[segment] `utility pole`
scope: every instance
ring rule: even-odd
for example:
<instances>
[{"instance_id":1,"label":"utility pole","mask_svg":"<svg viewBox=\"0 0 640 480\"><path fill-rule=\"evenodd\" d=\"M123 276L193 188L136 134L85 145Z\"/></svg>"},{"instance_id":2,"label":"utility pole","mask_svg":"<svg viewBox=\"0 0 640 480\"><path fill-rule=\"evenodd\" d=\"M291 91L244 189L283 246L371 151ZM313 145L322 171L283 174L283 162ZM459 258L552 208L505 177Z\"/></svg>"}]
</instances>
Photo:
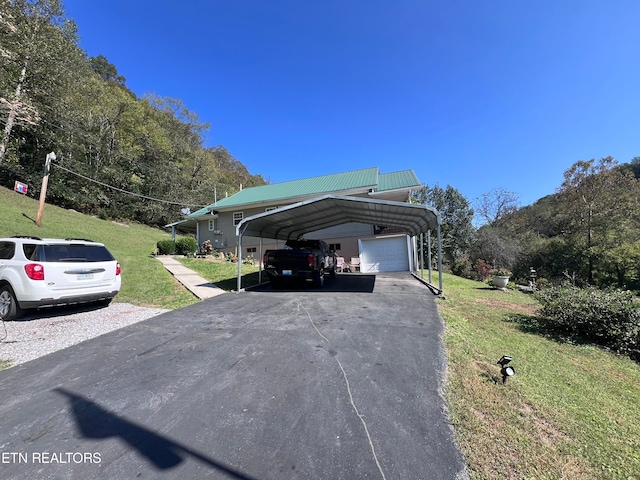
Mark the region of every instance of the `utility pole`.
<instances>
[{"instance_id":1,"label":"utility pole","mask_svg":"<svg viewBox=\"0 0 640 480\"><path fill-rule=\"evenodd\" d=\"M41 223L42 216L44 207L48 182L50 171L50 167L51 161L56 159L56 156L54 152L50 152L52 153L47 154L45 163L43 180L41 189L39 207L37 215L36 224L39 227Z\"/></svg>"}]
</instances>

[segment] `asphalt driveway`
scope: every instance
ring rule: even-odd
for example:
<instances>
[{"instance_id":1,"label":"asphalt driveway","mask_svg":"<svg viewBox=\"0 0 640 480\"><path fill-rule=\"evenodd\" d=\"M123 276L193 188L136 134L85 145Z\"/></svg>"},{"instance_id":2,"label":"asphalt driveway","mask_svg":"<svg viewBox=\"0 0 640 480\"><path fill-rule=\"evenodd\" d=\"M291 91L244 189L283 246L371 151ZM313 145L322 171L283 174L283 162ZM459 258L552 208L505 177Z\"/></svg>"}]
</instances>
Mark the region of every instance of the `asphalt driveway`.
<instances>
[{"instance_id":1,"label":"asphalt driveway","mask_svg":"<svg viewBox=\"0 0 640 480\"><path fill-rule=\"evenodd\" d=\"M170 478L289 479L443 479L466 478L463 461L455 445L441 392L445 363L441 340L443 328L432 293L406 272L374 276L346 274L327 280L326 288L318 290L302 286L275 291L266 285L239 294L229 293L144 321L0 373L0 479Z\"/></svg>"}]
</instances>

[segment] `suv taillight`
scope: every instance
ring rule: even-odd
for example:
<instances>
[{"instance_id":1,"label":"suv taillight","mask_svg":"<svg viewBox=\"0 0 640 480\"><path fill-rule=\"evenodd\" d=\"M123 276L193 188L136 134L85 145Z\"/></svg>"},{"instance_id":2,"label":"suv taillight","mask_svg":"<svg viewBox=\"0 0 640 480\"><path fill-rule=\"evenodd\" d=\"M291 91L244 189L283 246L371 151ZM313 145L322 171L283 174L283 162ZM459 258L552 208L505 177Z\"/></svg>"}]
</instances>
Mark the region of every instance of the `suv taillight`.
<instances>
[{"instance_id":1,"label":"suv taillight","mask_svg":"<svg viewBox=\"0 0 640 480\"><path fill-rule=\"evenodd\" d=\"M26 273L29 278L33 280L44 280L44 267L39 264L26 264L24 267Z\"/></svg>"},{"instance_id":2,"label":"suv taillight","mask_svg":"<svg viewBox=\"0 0 640 480\"><path fill-rule=\"evenodd\" d=\"M312 254L308 254L308 263L309 267L313 268L314 266L314 255Z\"/></svg>"},{"instance_id":3,"label":"suv taillight","mask_svg":"<svg viewBox=\"0 0 640 480\"><path fill-rule=\"evenodd\" d=\"M116 276L121 274L121 267L119 263L117 263L116 266Z\"/></svg>"}]
</instances>

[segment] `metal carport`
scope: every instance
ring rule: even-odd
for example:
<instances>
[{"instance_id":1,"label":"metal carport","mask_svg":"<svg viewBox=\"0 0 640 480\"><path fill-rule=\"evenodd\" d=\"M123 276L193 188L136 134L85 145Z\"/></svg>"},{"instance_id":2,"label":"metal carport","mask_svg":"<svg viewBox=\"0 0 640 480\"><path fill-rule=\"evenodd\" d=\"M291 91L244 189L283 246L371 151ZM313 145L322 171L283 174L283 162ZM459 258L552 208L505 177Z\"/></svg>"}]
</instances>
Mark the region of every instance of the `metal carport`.
<instances>
[{"instance_id":1,"label":"metal carport","mask_svg":"<svg viewBox=\"0 0 640 480\"><path fill-rule=\"evenodd\" d=\"M437 229L439 286L439 291L442 292L442 263L439 213L434 209L424 205L346 196L326 195L300 202L245 218L235 227L238 238L238 291L241 290L242 240L245 235L260 238L267 238L283 240L298 239L307 233L342 224L354 222L404 228L409 235L415 238L429 232L433 229ZM429 281L431 281L431 249L429 244ZM421 250L423 242L420 240Z\"/></svg>"}]
</instances>

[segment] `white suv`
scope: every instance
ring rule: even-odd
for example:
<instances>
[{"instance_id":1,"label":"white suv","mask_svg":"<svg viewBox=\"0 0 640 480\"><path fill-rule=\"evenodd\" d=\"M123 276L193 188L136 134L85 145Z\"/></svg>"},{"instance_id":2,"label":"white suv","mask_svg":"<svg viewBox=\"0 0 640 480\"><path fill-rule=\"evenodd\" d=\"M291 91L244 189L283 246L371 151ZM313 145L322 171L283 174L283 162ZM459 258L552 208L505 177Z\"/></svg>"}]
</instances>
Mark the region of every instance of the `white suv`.
<instances>
[{"instance_id":1,"label":"white suv","mask_svg":"<svg viewBox=\"0 0 640 480\"><path fill-rule=\"evenodd\" d=\"M120 265L103 244L84 239L49 239L17 236L9 238L0 238L0 317L6 320L19 318L24 309L89 302L97 302L107 305L120 290L121 284Z\"/></svg>"}]
</instances>

